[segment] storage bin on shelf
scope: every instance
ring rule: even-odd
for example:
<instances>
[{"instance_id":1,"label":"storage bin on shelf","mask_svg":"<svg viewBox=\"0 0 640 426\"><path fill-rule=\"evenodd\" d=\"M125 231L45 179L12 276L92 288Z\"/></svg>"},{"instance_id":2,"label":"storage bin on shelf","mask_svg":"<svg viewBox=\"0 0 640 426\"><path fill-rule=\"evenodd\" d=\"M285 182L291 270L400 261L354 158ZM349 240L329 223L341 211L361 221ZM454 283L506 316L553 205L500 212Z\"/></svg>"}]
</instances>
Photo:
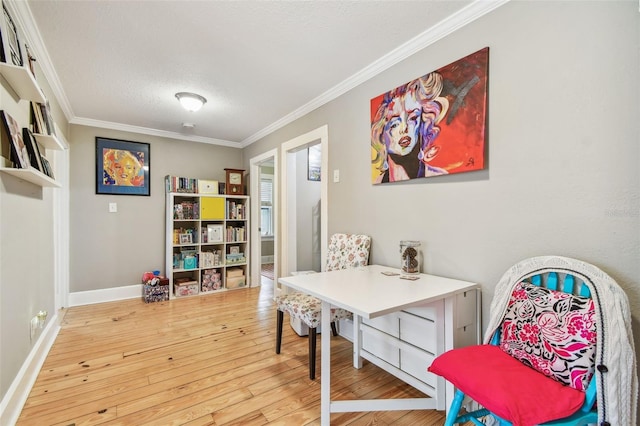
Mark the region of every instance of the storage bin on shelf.
<instances>
[{"instance_id":1,"label":"storage bin on shelf","mask_svg":"<svg viewBox=\"0 0 640 426\"><path fill-rule=\"evenodd\" d=\"M225 285L227 289L232 289L246 286L246 282L243 268L227 268L226 280Z\"/></svg>"},{"instance_id":2,"label":"storage bin on shelf","mask_svg":"<svg viewBox=\"0 0 640 426\"><path fill-rule=\"evenodd\" d=\"M174 283L174 295L177 297L181 297L194 295L198 295L198 281L187 278L177 278Z\"/></svg>"},{"instance_id":3,"label":"storage bin on shelf","mask_svg":"<svg viewBox=\"0 0 640 426\"><path fill-rule=\"evenodd\" d=\"M206 292L218 290L222 288L221 273L219 269L206 269L202 271L201 290L202 292Z\"/></svg>"}]
</instances>

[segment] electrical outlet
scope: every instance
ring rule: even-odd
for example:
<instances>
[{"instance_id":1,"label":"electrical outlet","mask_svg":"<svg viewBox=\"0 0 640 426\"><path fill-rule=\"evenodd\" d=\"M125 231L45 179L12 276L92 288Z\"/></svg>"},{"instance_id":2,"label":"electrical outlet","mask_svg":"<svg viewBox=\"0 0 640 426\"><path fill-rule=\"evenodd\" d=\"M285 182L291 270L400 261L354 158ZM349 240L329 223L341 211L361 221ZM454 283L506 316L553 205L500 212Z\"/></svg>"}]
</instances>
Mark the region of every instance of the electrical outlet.
<instances>
[{"instance_id":1,"label":"electrical outlet","mask_svg":"<svg viewBox=\"0 0 640 426\"><path fill-rule=\"evenodd\" d=\"M112 213L116 213L117 211L117 203L109 203L109 212Z\"/></svg>"}]
</instances>

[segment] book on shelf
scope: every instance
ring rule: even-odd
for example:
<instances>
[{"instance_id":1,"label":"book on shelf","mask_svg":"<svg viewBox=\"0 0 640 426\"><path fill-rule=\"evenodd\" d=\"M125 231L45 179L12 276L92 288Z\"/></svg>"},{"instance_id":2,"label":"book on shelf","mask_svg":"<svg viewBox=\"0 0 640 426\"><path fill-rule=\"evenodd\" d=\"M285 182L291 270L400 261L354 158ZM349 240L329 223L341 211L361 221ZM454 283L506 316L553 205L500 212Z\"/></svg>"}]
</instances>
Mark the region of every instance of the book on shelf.
<instances>
[{"instance_id":1,"label":"book on shelf","mask_svg":"<svg viewBox=\"0 0 640 426\"><path fill-rule=\"evenodd\" d=\"M227 236L226 241L231 242L238 242L245 241L246 239L246 235L245 228L243 227L239 227L229 226L227 227L226 238Z\"/></svg>"},{"instance_id":2,"label":"book on shelf","mask_svg":"<svg viewBox=\"0 0 640 426\"><path fill-rule=\"evenodd\" d=\"M31 118L33 125L33 133L55 136L55 130L54 121L51 114L51 110L48 101L44 104L32 101L30 102Z\"/></svg>"},{"instance_id":3,"label":"book on shelf","mask_svg":"<svg viewBox=\"0 0 640 426\"><path fill-rule=\"evenodd\" d=\"M39 134L47 134L46 124L42 115L41 107L39 103L31 101L30 105L31 111L31 117L33 125L33 132Z\"/></svg>"},{"instance_id":4,"label":"book on shelf","mask_svg":"<svg viewBox=\"0 0 640 426\"><path fill-rule=\"evenodd\" d=\"M51 109L48 101L47 100L45 104L40 104L42 111L43 117L48 131L47 134L50 135L55 135L55 132L54 121L51 114Z\"/></svg>"},{"instance_id":5,"label":"book on shelf","mask_svg":"<svg viewBox=\"0 0 640 426\"><path fill-rule=\"evenodd\" d=\"M191 178L166 175L165 178L165 186L166 192L181 193L197 193L197 179Z\"/></svg>"},{"instance_id":6,"label":"book on shelf","mask_svg":"<svg viewBox=\"0 0 640 426\"><path fill-rule=\"evenodd\" d=\"M234 201L228 201L228 219L235 220L243 220L247 217L245 215L246 209L246 205L243 203L237 203Z\"/></svg>"}]
</instances>

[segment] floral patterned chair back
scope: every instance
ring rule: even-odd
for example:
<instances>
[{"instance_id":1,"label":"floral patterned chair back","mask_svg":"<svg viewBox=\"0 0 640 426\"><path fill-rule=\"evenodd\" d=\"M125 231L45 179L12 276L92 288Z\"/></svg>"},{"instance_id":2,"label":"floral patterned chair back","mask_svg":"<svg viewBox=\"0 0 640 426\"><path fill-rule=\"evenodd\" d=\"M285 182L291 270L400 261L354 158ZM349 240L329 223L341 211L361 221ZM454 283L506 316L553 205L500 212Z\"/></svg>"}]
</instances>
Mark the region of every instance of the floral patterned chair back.
<instances>
[{"instance_id":1,"label":"floral patterned chair back","mask_svg":"<svg viewBox=\"0 0 640 426\"><path fill-rule=\"evenodd\" d=\"M368 263L371 241L371 239L368 235L336 233L331 236L328 247L326 271L336 270L362 266L366 266Z\"/></svg>"},{"instance_id":2,"label":"floral patterned chair back","mask_svg":"<svg viewBox=\"0 0 640 426\"><path fill-rule=\"evenodd\" d=\"M294 292L282 295L276 298L277 314L276 341L276 353L279 354L281 349L283 317L286 311L292 318L300 319L309 329L309 379L315 380L316 341L316 329L320 324L322 308L322 300L304 293ZM371 240L369 236L363 235L338 233L331 236L328 247L326 271L330 271L362 266L366 266L368 263ZM341 308L331 307L330 312L333 336L338 335L334 324L339 320L353 317L351 313Z\"/></svg>"}]
</instances>

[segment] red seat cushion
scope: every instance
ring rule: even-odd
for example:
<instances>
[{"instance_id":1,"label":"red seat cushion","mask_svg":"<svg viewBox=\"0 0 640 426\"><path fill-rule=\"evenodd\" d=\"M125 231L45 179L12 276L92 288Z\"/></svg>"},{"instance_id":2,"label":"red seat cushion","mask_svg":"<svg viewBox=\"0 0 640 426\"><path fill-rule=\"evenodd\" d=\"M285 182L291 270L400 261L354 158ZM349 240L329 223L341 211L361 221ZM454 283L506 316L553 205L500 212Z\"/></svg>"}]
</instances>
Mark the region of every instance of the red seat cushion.
<instances>
[{"instance_id":1,"label":"red seat cushion","mask_svg":"<svg viewBox=\"0 0 640 426\"><path fill-rule=\"evenodd\" d=\"M585 397L584 393L549 378L505 353L499 347L491 345L476 345L449 351L436 358L427 370L433 373L442 376L460 390L496 415L511 422L516 426L531 426L572 415L583 405Z\"/></svg>"}]
</instances>

